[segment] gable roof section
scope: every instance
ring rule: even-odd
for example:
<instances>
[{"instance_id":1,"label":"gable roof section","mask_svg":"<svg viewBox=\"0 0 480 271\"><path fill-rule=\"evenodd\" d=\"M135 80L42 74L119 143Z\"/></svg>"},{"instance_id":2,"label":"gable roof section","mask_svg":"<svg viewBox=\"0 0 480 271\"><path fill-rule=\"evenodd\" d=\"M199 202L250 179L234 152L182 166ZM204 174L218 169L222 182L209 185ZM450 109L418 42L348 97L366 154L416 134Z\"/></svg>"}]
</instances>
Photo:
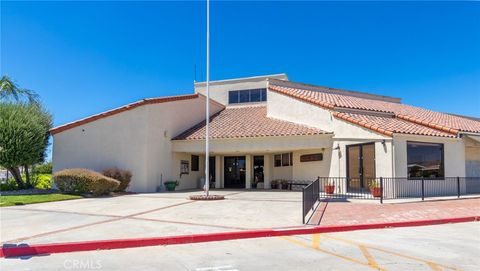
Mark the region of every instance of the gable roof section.
<instances>
[{"instance_id":1,"label":"gable roof section","mask_svg":"<svg viewBox=\"0 0 480 271\"><path fill-rule=\"evenodd\" d=\"M204 97L204 95L196 93L198 94L181 95L175 96L170 96L155 98L149 98L145 99L132 103L107 111L97 114L93 115L89 117L72 122L59 126L53 128L49 131L53 135L82 125L88 123L114 115L130 110L131 110L144 105L155 104L178 101L193 99L198 98L201 96ZM219 104L220 106L224 107L223 105ZM213 102L218 104L218 103L211 100Z\"/></svg>"},{"instance_id":2,"label":"gable roof section","mask_svg":"<svg viewBox=\"0 0 480 271\"><path fill-rule=\"evenodd\" d=\"M295 83L271 79L269 82L269 90L311 103L333 111L342 111L342 109L353 109L367 112L378 112L391 113L395 118L389 122L398 122L394 127L404 127L405 121L418 125L412 126L408 133L422 135L426 132L421 126L447 133L456 135L460 132L465 132L480 133L480 121L444 113L437 112L400 103L399 99L397 103L394 98L374 95L370 98L363 93L356 95L349 91L337 90L333 91L320 87L316 88L311 86L304 87L304 84ZM336 117L352 122L353 118L341 118L348 115L335 114ZM394 133L407 133L403 129L399 129ZM442 136L431 131L427 135ZM372 118L367 118L362 121L372 120Z\"/></svg>"},{"instance_id":3,"label":"gable roof section","mask_svg":"<svg viewBox=\"0 0 480 271\"><path fill-rule=\"evenodd\" d=\"M210 137L215 139L226 138L247 138L258 137L281 136L312 135L327 134L327 132L311 127L290 122L267 117L267 110L266 106L243 106L241 107L228 107L211 117L209 127L210 133ZM205 139L205 121L203 121L173 139L174 140L198 140Z\"/></svg>"}]
</instances>

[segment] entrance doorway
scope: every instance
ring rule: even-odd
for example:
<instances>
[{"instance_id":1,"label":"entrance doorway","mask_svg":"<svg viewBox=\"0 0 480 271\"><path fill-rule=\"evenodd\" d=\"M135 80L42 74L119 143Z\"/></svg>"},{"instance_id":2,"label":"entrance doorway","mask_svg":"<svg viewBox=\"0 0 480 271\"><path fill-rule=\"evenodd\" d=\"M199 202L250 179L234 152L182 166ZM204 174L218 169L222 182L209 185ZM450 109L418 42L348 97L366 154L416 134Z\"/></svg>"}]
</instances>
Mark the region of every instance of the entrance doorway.
<instances>
[{"instance_id":1,"label":"entrance doorway","mask_svg":"<svg viewBox=\"0 0 480 271\"><path fill-rule=\"evenodd\" d=\"M256 184L265 182L264 181L264 156L253 156L253 166L254 178L254 182L251 184L256 186ZM253 185L252 188L254 188Z\"/></svg>"},{"instance_id":2,"label":"entrance doorway","mask_svg":"<svg viewBox=\"0 0 480 271\"><path fill-rule=\"evenodd\" d=\"M245 156L232 156L228 157L224 157L224 188L245 188L246 165L246 161Z\"/></svg>"},{"instance_id":3,"label":"entrance doorway","mask_svg":"<svg viewBox=\"0 0 480 271\"><path fill-rule=\"evenodd\" d=\"M348 192L356 192L361 191L368 190L369 186L371 182L375 177L375 143L367 143L365 144L361 144L351 145L347 146L347 178L348 176L347 188Z\"/></svg>"},{"instance_id":4,"label":"entrance doorway","mask_svg":"<svg viewBox=\"0 0 480 271\"><path fill-rule=\"evenodd\" d=\"M215 156L210 156L209 159L209 169L210 181L210 185L211 187L215 187L215 183L216 181L215 177L216 173Z\"/></svg>"}]
</instances>

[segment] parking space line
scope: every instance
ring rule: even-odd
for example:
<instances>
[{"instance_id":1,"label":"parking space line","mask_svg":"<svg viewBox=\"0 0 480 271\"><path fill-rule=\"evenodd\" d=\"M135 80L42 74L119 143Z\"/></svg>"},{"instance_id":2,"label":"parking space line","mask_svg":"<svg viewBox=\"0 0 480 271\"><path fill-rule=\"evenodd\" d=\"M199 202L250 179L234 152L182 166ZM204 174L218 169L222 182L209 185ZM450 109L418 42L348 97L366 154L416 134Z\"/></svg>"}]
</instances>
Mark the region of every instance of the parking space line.
<instances>
[{"instance_id":1,"label":"parking space line","mask_svg":"<svg viewBox=\"0 0 480 271\"><path fill-rule=\"evenodd\" d=\"M378 270L378 269L372 266L367 263L365 263L353 258L339 254L323 249L319 247L318 248L314 248L314 247L292 238L291 237L281 236L279 238L303 247L313 249L317 251L323 252L323 253L331 255L344 260L348 261Z\"/></svg>"},{"instance_id":2,"label":"parking space line","mask_svg":"<svg viewBox=\"0 0 480 271\"><path fill-rule=\"evenodd\" d=\"M403 254L398 252L392 251L362 243L342 238L329 235L323 235L324 238L328 238L330 239L339 241L353 245L362 246L363 246L370 249L375 250L400 257L405 258L424 263L434 270L440 270L444 269L455 270L461 270L457 268L438 263L412 256Z\"/></svg>"},{"instance_id":3,"label":"parking space line","mask_svg":"<svg viewBox=\"0 0 480 271\"><path fill-rule=\"evenodd\" d=\"M369 265L380 270L384 270L385 269L381 268L380 267L374 258L370 253L366 247L362 245L358 245L359 248L362 253L367 260Z\"/></svg>"},{"instance_id":4,"label":"parking space line","mask_svg":"<svg viewBox=\"0 0 480 271\"><path fill-rule=\"evenodd\" d=\"M312 247L316 249L319 248L320 242L320 234L312 234Z\"/></svg>"}]
</instances>

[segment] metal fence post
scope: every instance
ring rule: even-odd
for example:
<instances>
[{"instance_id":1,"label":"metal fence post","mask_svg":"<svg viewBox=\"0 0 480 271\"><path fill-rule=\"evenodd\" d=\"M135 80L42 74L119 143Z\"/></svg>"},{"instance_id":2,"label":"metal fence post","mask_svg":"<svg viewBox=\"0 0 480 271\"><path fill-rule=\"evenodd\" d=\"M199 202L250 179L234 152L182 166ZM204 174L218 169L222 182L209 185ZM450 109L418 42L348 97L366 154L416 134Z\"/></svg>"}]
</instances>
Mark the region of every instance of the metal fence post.
<instances>
[{"instance_id":1,"label":"metal fence post","mask_svg":"<svg viewBox=\"0 0 480 271\"><path fill-rule=\"evenodd\" d=\"M302 212L303 210L302 215L303 213L302 218L302 224L305 224L305 189L306 188L302 187Z\"/></svg>"},{"instance_id":2,"label":"metal fence post","mask_svg":"<svg viewBox=\"0 0 480 271\"><path fill-rule=\"evenodd\" d=\"M422 196L422 201L424 201L425 194L424 196L425 192L424 194L424 178L423 176L421 180L421 184L422 188L421 186Z\"/></svg>"},{"instance_id":3,"label":"metal fence post","mask_svg":"<svg viewBox=\"0 0 480 271\"><path fill-rule=\"evenodd\" d=\"M459 199L460 197L460 177L457 176L457 195Z\"/></svg>"},{"instance_id":4,"label":"metal fence post","mask_svg":"<svg viewBox=\"0 0 480 271\"><path fill-rule=\"evenodd\" d=\"M383 204L383 177L380 177L380 192L381 194L380 199L380 203Z\"/></svg>"}]
</instances>

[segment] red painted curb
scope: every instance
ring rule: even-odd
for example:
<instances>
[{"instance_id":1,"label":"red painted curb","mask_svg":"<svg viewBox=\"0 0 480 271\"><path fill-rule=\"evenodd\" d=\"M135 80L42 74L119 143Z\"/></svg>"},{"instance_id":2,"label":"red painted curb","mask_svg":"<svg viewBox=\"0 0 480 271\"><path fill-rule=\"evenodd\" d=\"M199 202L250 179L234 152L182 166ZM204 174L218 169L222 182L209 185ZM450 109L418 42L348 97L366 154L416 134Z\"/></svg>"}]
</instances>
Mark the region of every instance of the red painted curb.
<instances>
[{"instance_id":1,"label":"red painted curb","mask_svg":"<svg viewBox=\"0 0 480 271\"><path fill-rule=\"evenodd\" d=\"M0 257L15 257L59 253L86 251L116 249L140 247L150 246L182 244L243 239L295 235L301 235L319 233L339 232L396 227L405 227L435 225L441 224L480 221L480 216L439 219L384 223L367 224L334 226L319 226L308 228L266 229L260 230L229 232L187 235L147 238L121 239L79 242L43 244L28 246L27 244L23 245L4 245L0 251Z\"/></svg>"}]
</instances>

